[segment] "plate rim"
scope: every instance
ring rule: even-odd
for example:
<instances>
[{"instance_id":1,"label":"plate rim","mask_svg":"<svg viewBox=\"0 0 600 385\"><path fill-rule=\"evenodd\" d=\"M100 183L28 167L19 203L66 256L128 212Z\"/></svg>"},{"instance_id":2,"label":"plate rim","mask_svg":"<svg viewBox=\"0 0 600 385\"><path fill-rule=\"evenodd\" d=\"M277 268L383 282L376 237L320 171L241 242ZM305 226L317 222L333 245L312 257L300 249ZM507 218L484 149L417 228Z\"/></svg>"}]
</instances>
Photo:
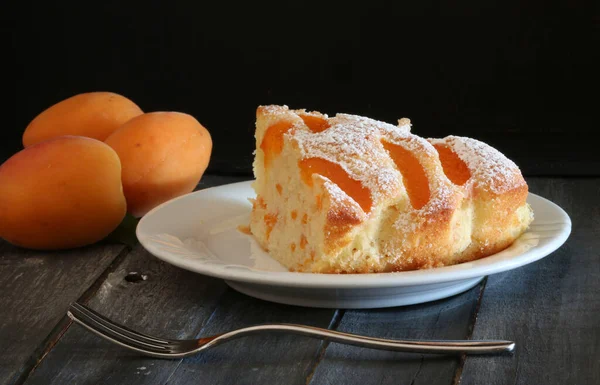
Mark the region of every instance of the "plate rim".
<instances>
[{"instance_id":1,"label":"plate rim","mask_svg":"<svg viewBox=\"0 0 600 385\"><path fill-rule=\"evenodd\" d=\"M288 272L279 272L251 269L246 266L231 264L212 264L189 258L176 258L157 248L147 241L142 233L144 225L157 212L163 210L176 201L191 199L199 195L212 193L220 189L230 189L242 186L251 188L254 179L210 187L185 194L158 205L141 218L136 227L136 236L142 247L155 257L175 266L200 274L231 281L276 286L321 289L376 288L423 285L462 280L495 274L515 269L537 261L549 255L561 247L570 236L572 228L571 219L564 209L548 199L530 192L528 194L539 200L556 211L564 225L559 234L553 235L552 240L539 247L533 248L508 260L503 260L487 266L483 266L487 257L469 262L473 266L469 268L461 268L461 264L429 269L383 273L349 274L331 274Z\"/></svg>"}]
</instances>

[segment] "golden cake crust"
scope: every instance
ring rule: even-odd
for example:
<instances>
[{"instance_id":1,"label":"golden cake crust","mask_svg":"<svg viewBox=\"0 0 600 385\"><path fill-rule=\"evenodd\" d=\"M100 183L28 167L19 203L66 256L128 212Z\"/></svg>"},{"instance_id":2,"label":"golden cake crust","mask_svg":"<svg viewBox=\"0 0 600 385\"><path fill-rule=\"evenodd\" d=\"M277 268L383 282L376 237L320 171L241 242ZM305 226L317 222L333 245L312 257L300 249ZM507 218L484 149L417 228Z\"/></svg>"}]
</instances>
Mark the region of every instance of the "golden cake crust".
<instances>
[{"instance_id":1,"label":"golden cake crust","mask_svg":"<svg viewBox=\"0 0 600 385\"><path fill-rule=\"evenodd\" d=\"M495 149L474 139L452 136L442 139L425 139L411 133L411 124L407 118L400 119L397 126L354 115L338 114L331 118L321 113L292 110L285 106L260 106L257 110L256 148L254 166L256 180L253 185L257 195L252 211L250 228L259 243L285 266L294 271L326 273L359 273L397 271L444 266L480 258L494 253L508 246L527 228L532 218L531 210L525 201L528 192L526 183L516 165Z\"/></svg>"}]
</instances>

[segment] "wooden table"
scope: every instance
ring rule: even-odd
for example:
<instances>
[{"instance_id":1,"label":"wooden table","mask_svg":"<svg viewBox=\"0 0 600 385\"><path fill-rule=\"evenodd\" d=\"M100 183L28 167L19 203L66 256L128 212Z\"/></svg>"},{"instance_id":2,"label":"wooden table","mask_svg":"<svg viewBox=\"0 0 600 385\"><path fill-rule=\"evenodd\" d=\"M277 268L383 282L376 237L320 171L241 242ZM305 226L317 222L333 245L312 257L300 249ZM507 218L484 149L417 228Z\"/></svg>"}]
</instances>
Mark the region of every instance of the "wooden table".
<instances>
[{"instance_id":1,"label":"wooden table","mask_svg":"<svg viewBox=\"0 0 600 385\"><path fill-rule=\"evenodd\" d=\"M164 263L147 253L139 244L131 246L105 243L71 251L47 253L18 249L4 242L0 243L0 384L422 384L600 384L600 178L528 178L530 190L555 202L567 211L573 222L573 232L566 244L548 257L522 268L488 277L475 288L451 298L421 305L371 310L316 309L287 306L261 301L235 292L222 281L192 273ZM165 360L146 358L111 344L72 324L65 315L69 302L79 300L102 313L135 329L167 337L186 338L213 334L248 325L271 322L293 322L387 338L461 339L465 338L510 339L518 342L515 355L454 357L414 355L357 348L295 336L254 336L234 341L193 357L181 360ZM239 177L204 176L199 188L248 179Z\"/></svg>"}]
</instances>

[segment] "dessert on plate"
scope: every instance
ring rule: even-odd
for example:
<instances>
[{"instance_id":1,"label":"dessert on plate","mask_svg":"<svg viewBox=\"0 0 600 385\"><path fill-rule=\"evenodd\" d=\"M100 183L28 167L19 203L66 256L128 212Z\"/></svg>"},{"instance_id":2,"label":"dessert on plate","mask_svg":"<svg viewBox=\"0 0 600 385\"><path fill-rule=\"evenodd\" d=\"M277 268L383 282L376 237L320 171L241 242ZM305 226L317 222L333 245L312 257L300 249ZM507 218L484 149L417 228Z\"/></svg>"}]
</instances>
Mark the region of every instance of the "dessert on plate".
<instances>
[{"instance_id":1,"label":"dessert on plate","mask_svg":"<svg viewBox=\"0 0 600 385\"><path fill-rule=\"evenodd\" d=\"M475 139L453 136L440 139L424 139L412 133L410 121L404 118L399 120L397 126L356 115L338 114L334 117L303 110L291 110L286 106L260 106L257 110L254 169L256 198L252 200L250 231L263 248L275 259L291 271L319 273L370 273L400 271L446 266L486 257L507 248L526 230L533 218L532 210L526 202L528 187L518 167L497 150Z\"/></svg>"}]
</instances>

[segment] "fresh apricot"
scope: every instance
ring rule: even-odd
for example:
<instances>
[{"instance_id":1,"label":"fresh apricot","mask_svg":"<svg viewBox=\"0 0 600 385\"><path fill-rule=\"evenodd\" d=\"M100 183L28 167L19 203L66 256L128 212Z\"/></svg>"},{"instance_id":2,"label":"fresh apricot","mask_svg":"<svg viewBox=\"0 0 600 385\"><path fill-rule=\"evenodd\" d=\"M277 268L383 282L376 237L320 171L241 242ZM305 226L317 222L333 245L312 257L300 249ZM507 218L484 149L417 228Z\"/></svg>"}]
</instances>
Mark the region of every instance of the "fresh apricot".
<instances>
[{"instance_id":1,"label":"fresh apricot","mask_svg":"<svg viewBox=\"0 0 600 385\"><path fill-rule=\"evenodd\" d=\"M178 112L151 112L133 118L107 138L105 142L115 150L121 159L122 169L122 181L129 212L136 217L140 217L159 204L176 197L193 191L208 166L212 149L212 141L209 132L191 115Z\"/></svg>"},{"instance_id":2,"label":"fresh apricot","mask_svg":"<svg viewBox=\"0 0 600 385\"><path fill-rule=\"evenodd\" d=\"M127 121L136 116L140 115L144 112L132 101L125 97L115 93L107 92L91 92L76 95L61 101L42 112L29 123L23 135L23 145L26 147L57 136L68 135L84 136L104 141L110 134Z\"/></svg>"},{"instance_id":3,"label":"fresh apricot","mask_svg":"<svg viewBox=\"0 0 600 385\"><path fill-rule=\"evenodd\" d=\"M107 145L95 139L73 136L61 136L26 148L15 154L0 166L0 237L15 245L33 249L65 249L91 244L104 238L119 225L126 213L126 202L122 191L120 162L116 153Z\"/></svg>"}]
</instances>

